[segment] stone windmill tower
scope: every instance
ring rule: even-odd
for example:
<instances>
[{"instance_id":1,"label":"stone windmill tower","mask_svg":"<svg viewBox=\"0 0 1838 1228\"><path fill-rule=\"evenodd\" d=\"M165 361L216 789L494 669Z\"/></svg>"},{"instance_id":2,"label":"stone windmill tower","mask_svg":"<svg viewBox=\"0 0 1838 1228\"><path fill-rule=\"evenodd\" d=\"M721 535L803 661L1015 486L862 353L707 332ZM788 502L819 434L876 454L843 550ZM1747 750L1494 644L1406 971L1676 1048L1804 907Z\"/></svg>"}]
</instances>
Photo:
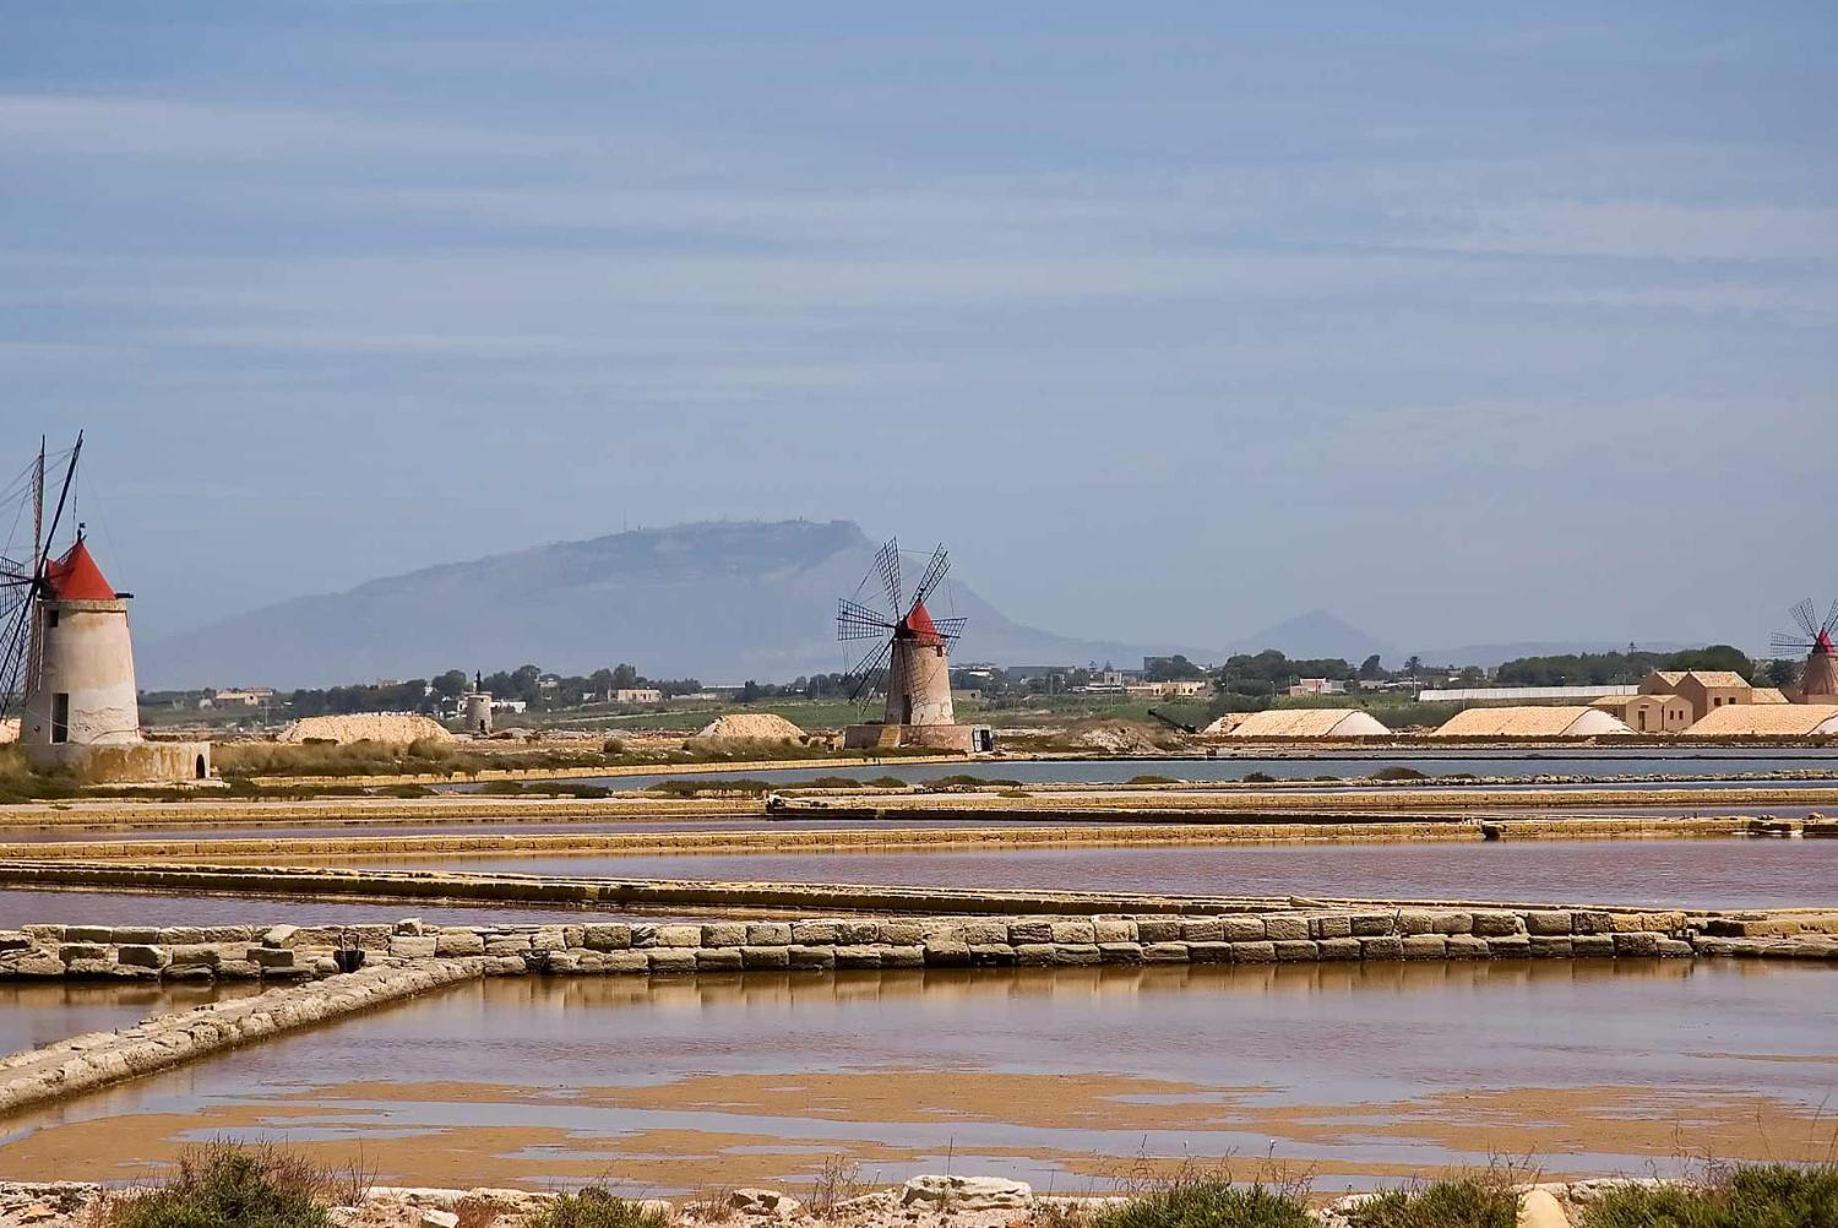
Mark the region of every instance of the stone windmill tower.
<instances>
[{"instance_id":1,"label":"stone windmill tower","mask_svg":"<svg viewBox=\"0 0 1838 1228\"><path fill-rule=\"evenodd\" d=\"M141 736L128 607L131 594L116 591L97 565L80 524L71 545L53 558L51 545L72 501L72 487L84 440L78 435L47 530L44 521L45 454L42 447L32 474L33 532L30 563L21 564L0 556L0 717L16 705L19 715L18 740L34 765L67 769L90 783L128 783L209 779L209 743L145 742Z\"/></svg>"},{"instance_id":2,"label":"stone windmill tower","mask_svg":"<svg viewBox=\"0 0 1838 1228\"><path fill-rule=\"evenodd\" d=\"M1776 633L1771 639L1771 647L1777 652L1805 652L1806 658L1799 670L1797 685L1787 689L1793 702L1827 704L1838 704L1838 649L1834 645L1834 632L1838 632L1838 600L1831 604L1823 621L1815 621L1816 608L1810 599L1797 603L1790 611L1799 632Z\"/></svg>"},{"instance_id":3,"label":"stone windmill tower","mask_svg":"<svg viewBox=\"0 0 1838 1228\"><path fill-rule=\"evenodd\" d=\"M860 748L914 746L970 751L994 748L987 727L957 725L951 691L949 654L967 621L961 618L934 619L925 602L937 593L949 569L949 555L942 544L935 549L910 597L902 589L901 553L896 540L883 545L855 597L840 600L836 631L841 642L873 644L844 678L852 702L881 691L885 696L884 717L880 723L851 726L845 733L845 746ZM876 599L862 600L863 591L874 592L877 582L884 609Z\"/></svg>"}]
</instances>

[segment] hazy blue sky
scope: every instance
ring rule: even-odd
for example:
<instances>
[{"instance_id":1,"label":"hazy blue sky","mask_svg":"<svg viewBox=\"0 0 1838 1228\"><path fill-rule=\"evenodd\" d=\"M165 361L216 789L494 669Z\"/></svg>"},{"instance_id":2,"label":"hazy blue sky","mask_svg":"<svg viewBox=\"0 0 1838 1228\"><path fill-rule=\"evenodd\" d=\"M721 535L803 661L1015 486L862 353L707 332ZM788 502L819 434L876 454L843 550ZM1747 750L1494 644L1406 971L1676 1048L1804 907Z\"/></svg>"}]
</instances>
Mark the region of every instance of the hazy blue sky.
<instances>
[{"instance_id":1,"label":"hazy blue sky","mask_svg":"<svg viewBox=\"0 0 1838 1228\"><path fill-rule=\"evenodd\" d=\"M1832 438L1838 399L1838 9L1827 3L1479 6L316 3L57 4L0 4L0 468L13 472L38 433L92 432L85 510L108 565L154 631L435 561L643 525L722 516L857 518L871 534L951 541L963 577L1014 616L1070 633L1218 644L1299 609L1324 605L1400 646L1578 636L1762 640L1794 598L1834 596Z\"/></svg>"}]
</instances>

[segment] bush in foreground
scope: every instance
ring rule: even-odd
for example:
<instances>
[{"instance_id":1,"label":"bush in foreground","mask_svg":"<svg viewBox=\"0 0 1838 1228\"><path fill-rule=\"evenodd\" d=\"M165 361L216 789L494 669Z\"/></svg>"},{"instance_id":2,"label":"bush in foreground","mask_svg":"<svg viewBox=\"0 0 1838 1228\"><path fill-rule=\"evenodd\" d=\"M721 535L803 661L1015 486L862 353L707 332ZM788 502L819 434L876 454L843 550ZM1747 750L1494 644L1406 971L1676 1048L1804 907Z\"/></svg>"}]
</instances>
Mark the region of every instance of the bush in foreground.
<instances>
[{"instance_id":1,"label":"bush in foreground","mask_svg":"<svg viewBox=\"0 0 1838 1228\"><path fill-rule=\"evenodd\" d=\"M545 1208L529 1221L528 1228L670 1228L670 1218L656 1211L647 1210L639 1202L621 1198L600 1187L590 1187L563 1196Z\"/></svg>"},{"instance_id":2,"label":"bush in foreground","mask_svg":"<svg viewBox=\"0 0 1838 1228\"><path fill-rule=\"evenodd\" d=\"M180 1157L178 1175L162 1187L115 1206L107 1221L111 1228L332 1228L325 1207L336 1186L330 1175L296 1155L265 1147L248 1147L231 1143L214 1143Z\"/></svg>"},{"instance_id":3,"label":"bush in foreground","mask_svg":"<svg viewBox=\"0 0 1838 1228\"><path fill-rule=\"evenodd\" d=\"M1417 1188L1384 1191L1350 1212L1347 1219L1353 1228L1516 1228L1519 1198L1509 1179L1476 1175L1437 1182Z\"/></svg>"},{"instance_id":4,"label":"bush in foreground","mask_svg":"<svg viewBox=\"0 0 1838 1228\"><path fill-rule=\"evenodd\" d=\"M1259 1184L1237 1187L1224 1180L1209 1179L1181 1182L1128 1203L1103 1211L1092 1220L1093 1228L1317 1228L1300 1198Z\"/></svg>"},{"instance_id":5,"label":"bush in foreground","mask_svg":"<svg viewBox=\"0 0 1838 1228\"><path fill-rule=\"evenodd\" d=\"M1624 1187L1610 1192L1585 1213L1582 1228L1838 1228L1838 1164L1807 1167L1764 1165L1738 1167L1700 1186Z\"/></svg>"}]
</instances>

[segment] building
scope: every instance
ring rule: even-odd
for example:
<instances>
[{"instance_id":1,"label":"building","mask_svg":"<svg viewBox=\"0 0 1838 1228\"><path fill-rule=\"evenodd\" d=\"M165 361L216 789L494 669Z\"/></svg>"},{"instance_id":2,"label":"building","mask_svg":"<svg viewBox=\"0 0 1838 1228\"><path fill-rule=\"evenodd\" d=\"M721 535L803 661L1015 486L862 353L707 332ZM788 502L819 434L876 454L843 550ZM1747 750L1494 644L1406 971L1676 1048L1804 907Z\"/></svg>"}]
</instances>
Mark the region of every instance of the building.
<instances>
[{"instance_id":1,"label":"building","mask_svg":"<svg viewBox=\"0 0 1838 1228\"><path fill-rule=\"evenodd\" d=\"M46 562L32 604L19 741L34 764L65 769L90 783L156 783L210 779L210 745L204 742L148 742L142 739L127 603L130 595L117 592L101 573L80 533L64 556Z\"/></svg>"},{"instance_id":2,"label":"building","mask_svg":"<svg viewBox=\"0 0 1838 1228\"><path fill-rule=\"evenodd\" d=\"M1838 736L1838 705L1801 703L1726 705L1713 710L1684 731L1683 736L1691 738L1790 738Z\"/></svg>"},{"instance_id":3,"label":"building","mask_svg":"<svg viewBox=\"0 0 1838 1228\"><path fill-rule=\"evenodd\" d=\"M609 702L620 704L652 704L662 702L664 697L660 689L643 687L614 688L608 694Z\"/></svg>"},{"instance_id":4,"label":"building","mask_svg":"<svg viewBox=\"0 0 1838 1228\"><path fill-rule=\"evenodd\" d=\"M1318 739L1392 737L1392 731L1363 710L1339 708L1273 708L1246 715L1229 730L1229 736L1236 738Z\"/></svg>"},{"instance_id":5,"label":"building","mask_svg":"<svg viewBox=\"0 0 1838 1228\"><path fill-rule=\"evenodd\" d=\"M1341 695L1347 693L1347 685L1345 681L1322 678L1302 678L1288 688L1288 694L1293 697L1328 695Z\"/></svg>"},{"instance_id":6,"label":"building","mask_svg":"<svg viewBox=\"0 0 1838 1228\"><path fill-rule=\"evenodd\" d=\"M1691 705L1694 723L1716 709L1732 705L1746 705L1754 702L1754 688L1738 674L1732 671L1695 670L1687 671L1668 671L1654 670L1639 684L1639 693L1651 695L1675 694Z\"/></svg>"},{"instance_id":7,"label":"building","mask_svg":"<svg viewBox=\"0 0 1838 1228\"><path fill-rule=\"evenodd\" d=\"M1609 696L1596 700L1591 706L1610 713L1636 733L1679 733L1691 725L1694 719L1692 707L1688 701L1676 694L1635 694Z\"/></svg>"},{"instance_id":8,"label":"building","mask_svg":"<svg viewBox=\"0 0 1838 1228\"><path fill-rule=\"evenodd\" d=\"M254 707L273 700L274 692L272 688L262 687L251 687L214 690L206 693L199 701L199 708L237 706Z\"/></svg>"},{"instance_id":9,"label":"building","mask_svg":"<svg viewBox=\"0 0 1838 1228\"><path fill-rule=\"evenodd\" d=\"M1588 706L1506 706L1469 708L1459 712L1429 736L1441 738L1572 738L1627 735L1632 732L1627 725L1610 713Z\"/></svg>"}]
</instances>

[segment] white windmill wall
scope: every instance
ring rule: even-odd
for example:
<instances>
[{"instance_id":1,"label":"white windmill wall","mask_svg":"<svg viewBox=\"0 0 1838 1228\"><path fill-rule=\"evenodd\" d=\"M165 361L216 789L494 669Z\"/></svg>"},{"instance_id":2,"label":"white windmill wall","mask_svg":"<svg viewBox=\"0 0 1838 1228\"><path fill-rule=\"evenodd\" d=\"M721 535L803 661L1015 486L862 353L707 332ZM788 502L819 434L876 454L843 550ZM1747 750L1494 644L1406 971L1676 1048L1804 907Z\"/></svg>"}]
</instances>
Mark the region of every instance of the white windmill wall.
<instances>
[{"instance_id":1,"label":"white windmill wall","mask_svg":"<svg viewBox=\"0 0 1838 1228\"><path fill-rule=\"evenodd\" d=\"M469 691L463 697L462 714L467 731L478 736L490 735L492 729L492 699L491 694L477 691Z\"/></svg>"},{"instance_id":2,"label":"white windmill wall","mask_svg":"<svg viewBox=\"0 0 1838 1228\"><path fill-rule=\"evenodd\" d=\"M29 671L19 740L26 745L126 745L140 742L136 684L126 602L121 600L41 600L36 606L38 659L36 670ZM60 708L67 708L67 719L59 724Z\"/></svg>"},{"instance_id":3,"label":"white windmill wall","mask_svg":"<svg viewBox=\"0 0 1838 1228\"><path fill-rule=\"evenodd\" d=\"M889 725L949 725L955 723L949 676L948 652L942 645L934 646L913 639L897 638L893 642L888 679L885 723Z\"/></svg>"}]
</instances>

